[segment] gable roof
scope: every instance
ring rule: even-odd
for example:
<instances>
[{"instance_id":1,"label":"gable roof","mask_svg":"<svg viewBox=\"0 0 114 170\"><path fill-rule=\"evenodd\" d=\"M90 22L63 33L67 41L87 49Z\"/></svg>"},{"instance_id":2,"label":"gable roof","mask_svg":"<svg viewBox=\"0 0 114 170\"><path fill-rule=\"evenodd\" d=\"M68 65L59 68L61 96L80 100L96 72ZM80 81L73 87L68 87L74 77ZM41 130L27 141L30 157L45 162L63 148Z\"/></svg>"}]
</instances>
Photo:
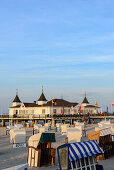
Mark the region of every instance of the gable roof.
<instances>
[{"instance_id":1,"label":"gable roof","mask_svg":"<svg viewBox=\"0 0 114 170\"><path fill-rule=\"evenodd\" d=\"M47 99L46 99L44 94L43 91L39 99L37 100L40 101L47 101Z\"/></svg>"},{"instance_id":2,"label":"gable roof","mask_svg":"<svg viewBox=\"0 0 114 170\"><path fill-rule=\"evenodd\" d=\"M89 104L88 99L87 101L86 95L82 103L83 104L84 103Z\"/></svg>"},{"instance_id":3,"label":"gable roof","mask_svg":"<svg viewBox=\"0 0 114 170\"><path fill-rule=\"evenodd\" d=\"M21 102L17 94L16 95L13 101L14 102Z\"/></svg>"}]
</instances>

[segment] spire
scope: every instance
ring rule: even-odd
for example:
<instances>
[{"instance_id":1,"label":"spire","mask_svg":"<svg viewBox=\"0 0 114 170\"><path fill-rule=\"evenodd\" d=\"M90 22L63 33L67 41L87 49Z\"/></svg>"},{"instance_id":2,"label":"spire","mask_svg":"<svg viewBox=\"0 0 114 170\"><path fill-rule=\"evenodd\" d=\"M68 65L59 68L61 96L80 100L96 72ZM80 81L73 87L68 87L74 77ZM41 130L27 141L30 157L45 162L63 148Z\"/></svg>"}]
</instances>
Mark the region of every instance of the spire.
<instances>
[{"instance_id":1,"label":"spire","mask_svg":"<svg viewBox=\"0 0 114 170\"><path fill-rule=\"evenodd\" d=\"M18 97L18 89L16 89L16 94Z\"/></svg>"},{"instance_id":2,"label":"spire","mask_svg":"<svg viewBox=\"0 0 114 170\"><path fill-rule=\"evenodd\" d=\"M85 92L85 97L82 103L83 105L83 103L88 104L89 104L89 103L86 97L86 90Z\"/></svg>"},{"instance_id":3,"label":"spire","mask_svg":"<svg viewBox=\"0 0 114 170\"><path fill-rule=\"evenodd\" d=\"M43 92L43 85L42 87L42 94Z\"/></svg>"},{"instance_id":4,"label":"spire","mask_svg":"<svg viewBox=\"0 0 114 170\"><path fill-rule=\"evenodd\" d=\"M43 92L43 85L42 88L42 93L39 99L37 100L40 101L47 101L47 100Z\"/></svg>"},{"instance_id":5,"label":"spire","mask_svg":"<svg viewBox=\"0 0 114 170\"><path fill-rule=\"evenodd\" d=\"M16 95L13 101L14 102L21 102L18 96L18 89L16 89Z\"/></svg>"}]
</instances>

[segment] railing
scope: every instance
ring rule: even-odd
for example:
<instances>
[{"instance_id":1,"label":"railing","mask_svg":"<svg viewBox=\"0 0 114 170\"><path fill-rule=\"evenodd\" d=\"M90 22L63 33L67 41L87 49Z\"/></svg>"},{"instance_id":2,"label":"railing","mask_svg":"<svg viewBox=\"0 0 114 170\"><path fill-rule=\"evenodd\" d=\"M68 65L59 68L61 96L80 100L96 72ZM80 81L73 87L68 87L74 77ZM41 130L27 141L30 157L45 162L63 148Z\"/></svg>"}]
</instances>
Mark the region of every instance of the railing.
<instances>
[{"instance_id":1,"label":"railing","mask_svg":"<svg viewBox=\"0 0 114 170\"><path fill-rule=\"evenodd\" d=\"M50 114L46 115L16 115L16 114L12 116L6 115L0 115L0 118L22 118L33 119L37 118L35 119L52 119L53 118L55 119L58 118L56 119L61 118L59 119L64 118L81 118L79 119L86 118L92 118L90 117L96 118L96 117L100 118L106 116L112 117L111 116L113 117L114 115L114 113L110 114L105 113L101 114L100 113L98 114L91 114L87 113L89 114L80 114L82 115L76 114L71 114L67 115L69 114L63 114L65 115L60 114L48 115Z\"/></svg>"}]
</instances>

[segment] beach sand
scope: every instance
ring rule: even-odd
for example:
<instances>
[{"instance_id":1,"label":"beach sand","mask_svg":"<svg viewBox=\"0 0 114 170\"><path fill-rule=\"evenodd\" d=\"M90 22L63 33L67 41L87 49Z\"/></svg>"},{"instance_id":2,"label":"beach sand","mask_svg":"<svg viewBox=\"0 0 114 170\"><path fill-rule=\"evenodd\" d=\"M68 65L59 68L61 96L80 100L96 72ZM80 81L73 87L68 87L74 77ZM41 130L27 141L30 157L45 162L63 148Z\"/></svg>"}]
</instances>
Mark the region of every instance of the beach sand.
<instances>
[{"instance_id":1,"label":"beach sand","mask_svg":"<svg viewBox=\"0 0 114 170\"><path fill-rule=\"evenodd\" d=\"M12 144L10 144L9 136L7 135L6 137L6 128L4 127L0 127L0 170L4 170L3 169L12 167L18 165L23 164L27 162L27 155L28 149L27 147L19 148L13 148ZM110 157L112 158L106 160L100 161L99 160L99 164L102 164L104 166L104 170L113 170L114 164L114 157ZM45 166L38 168L29 168L29 170L34 170L38 169L38 170L42 169L40 170L46 170L44 169L49 170L47 169L54 170L59 169L58 165L54 165L56 166ZM93 131L94 131L94 127L97 125L87 125L86 128L87 130L87 134ZM27 137L27 141L28 139L32 134L32 128L26 128ZM85 141L87 138L86 136Z\"/></svg>"}]
</instances>

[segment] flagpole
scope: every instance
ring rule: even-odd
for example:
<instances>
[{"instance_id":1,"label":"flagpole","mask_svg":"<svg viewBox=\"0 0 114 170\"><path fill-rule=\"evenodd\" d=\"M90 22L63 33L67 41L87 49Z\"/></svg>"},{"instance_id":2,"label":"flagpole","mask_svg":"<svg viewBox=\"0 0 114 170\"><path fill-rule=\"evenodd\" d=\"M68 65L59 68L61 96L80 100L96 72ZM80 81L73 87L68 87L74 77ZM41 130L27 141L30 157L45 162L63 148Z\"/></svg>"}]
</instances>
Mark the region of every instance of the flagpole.
<instances>
[{"instance_id":1,"label":"flagpole","mask_svg":"<svg viewBox=\"0 0 114 170\"><path fill-rule=\"evenodd\" d=\"M53 114L53 97L52 99L52 116Z\"/></svg>"}]
</instances>

